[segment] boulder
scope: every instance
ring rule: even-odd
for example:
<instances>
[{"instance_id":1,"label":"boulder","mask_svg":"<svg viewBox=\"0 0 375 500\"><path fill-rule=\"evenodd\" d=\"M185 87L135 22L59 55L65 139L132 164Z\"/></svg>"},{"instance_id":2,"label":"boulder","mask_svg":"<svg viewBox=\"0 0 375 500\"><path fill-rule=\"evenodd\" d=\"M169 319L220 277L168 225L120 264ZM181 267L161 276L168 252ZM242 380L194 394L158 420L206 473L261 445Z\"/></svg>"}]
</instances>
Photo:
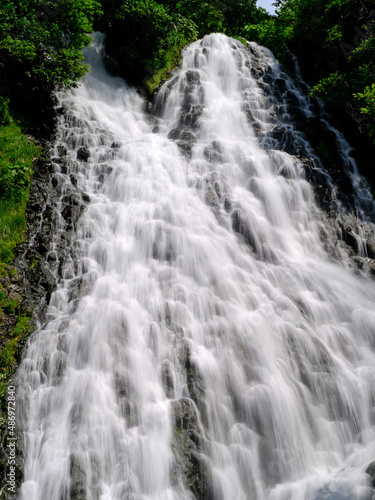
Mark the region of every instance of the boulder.
<instances>
[{"instance_id":1,"label":"boulder","mask_svg":"<svg viewBox=\"0 0 375 500\"><path fill-rule=\"evenodd\" d=\"M86 146L81 146L77 151L77 159L81 161L85 161L86 162L90 156L90 152L88 147Z\"/></svg>"}]
</instances>

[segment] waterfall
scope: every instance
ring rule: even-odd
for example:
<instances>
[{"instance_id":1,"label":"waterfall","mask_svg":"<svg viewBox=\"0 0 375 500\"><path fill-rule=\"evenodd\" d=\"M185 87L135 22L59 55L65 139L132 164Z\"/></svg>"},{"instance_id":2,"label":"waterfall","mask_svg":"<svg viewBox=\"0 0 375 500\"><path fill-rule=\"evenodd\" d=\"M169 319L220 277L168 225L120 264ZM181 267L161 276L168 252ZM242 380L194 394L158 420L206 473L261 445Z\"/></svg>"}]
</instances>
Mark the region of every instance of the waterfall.
<instances>
[{"instance_id":1,"label":"waterfall","mask_svg":"<svg viewBox=\"0 0 375 500\"><path fill-rule=\"evenodd\" d=\"M19 500L368 500L371 496L366 469L375 458L375 285L366 270L356 271L349 248L340 240L335 220L345 216L345 204L336 196L334 181L321 164L305 135L290 123L290 110L282 99L290 92L304 117L314 116L315 106L284 73L270 52L253 44L246 46L221 34L212 34L186 48L180 66L161 88L151 113L136 90L106 73L102 64L103 37L98 33L84 55L91 69L77 89L57 93L61 115L53 158L55 169L53 184L60 193L60 203L55 207L56 231L49 251L55 255L56 290L51 297L46 321L31 338L17 374L18 423L24 438L25 470ZM308 161L313 175L324 177L335 216L330 216L319 206L307 172ZM360 210L373 205L366 184L352 167L350 174ZM279 145L287 136L296 149L293 155Z\"/></svg>"}]
</instances>

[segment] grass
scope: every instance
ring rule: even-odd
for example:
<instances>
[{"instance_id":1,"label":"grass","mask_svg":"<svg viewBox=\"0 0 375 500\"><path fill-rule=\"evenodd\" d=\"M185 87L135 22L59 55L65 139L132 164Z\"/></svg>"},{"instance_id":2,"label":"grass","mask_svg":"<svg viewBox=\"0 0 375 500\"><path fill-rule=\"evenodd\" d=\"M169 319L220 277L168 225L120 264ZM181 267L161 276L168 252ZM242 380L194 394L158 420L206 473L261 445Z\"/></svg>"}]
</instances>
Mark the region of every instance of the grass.
<instances>
[{"instance_id":1,"label":"grass","mask_svg":"<svg viewBox=\"0 0 375 500\"><path fill-rule=\"evenodd\" d=\"M0 353L0 400L4 397L7 383L17 367L17 358L19 347L30 332L30 316L26 315L18 316L20 310L21 300L8 293L8 288L16 273L15 268L10 264L13 258L16 245L23 241L26 228L26 218L25 214L34 158L40 154L38 148L22 132L20 128L12 119L9 114L6 101L0 97L0 282L0 331L6 317L12 317L15 325L12 331L2 339L3 347Z\"/></svg>"},{"instance_id":2,"label":"grass","mask_svg":"<svg viewBox=\"0 0 375 500\"><path fill-rule=\"evenodd\" d=\"M19 317L15 327L10 334L11 338L3 348L0 354L0 398L2 402L6 394L7 383L17 368L17 355L19 346L23 346L24 342L31 332L31 318L26 315Z\"/></svg>"},{"instance_id":3,"label":"grass","mask_svg":"<svg viewBox=\"0 0 375 500\"><path fill-rule=\"evenodd\" d=\"M164 55L164 63L163 67L152 76L147 82L147 84L150 94L154 94L157 90L160 84L168 78L172 70L177 67L180 61L181 57L181 52L184 46L174 46L171 50Z\"/></svg>"},{"instance_id":4,"label":"grass","mask_svg":"<svg viewBox=\"0 0 375 500\"><path fill-rule=\"evenodd\" d=\"M0 266L10 262L14 256L13 251L16 245L22 241L24 232L26 227L25 210L28 197L30 180L32 173L32 166L33 160L38 154L38 149L33 143L28 140L17 125L12 122L7 125L0 125Z\"/></svg>"}]
</instances>

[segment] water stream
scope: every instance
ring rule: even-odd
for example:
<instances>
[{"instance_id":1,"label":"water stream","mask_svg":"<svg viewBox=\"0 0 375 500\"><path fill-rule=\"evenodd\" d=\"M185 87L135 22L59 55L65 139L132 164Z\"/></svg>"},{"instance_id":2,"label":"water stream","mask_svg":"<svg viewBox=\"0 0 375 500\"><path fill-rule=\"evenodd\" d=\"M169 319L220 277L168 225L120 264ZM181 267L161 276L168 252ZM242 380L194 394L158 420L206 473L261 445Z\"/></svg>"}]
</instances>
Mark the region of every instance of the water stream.
<instances>
[{"instance_id":1,"label":"water stream","mask_svg":"<svg viewBox=\"0 0 375 500\"><path fill-rule=\"evenodd\" d=\"M96 35L85 56L92 69L79 88L57 94L62 113L54 154L62 201L74 191L91 198L71 233L70 256L59 263L58 286L51 299L46 321L32 337L17 376L19 419L25 442L25 475L19 500L367 500L372 498L365 469L375 458L375 281L354 271L344 245L335 253L336 232L319 206L300 158L278 149L271 132L275 129L275 96L256 73L262 66L279 79L283 71L269 52L252 44L249 48L218 33L186 47L180 67L160 91L151 117L142 98L120 79L108 75L101 64L102 36ZM55 208L60 220L50 252L54 251L70 229L62 205ZM358 185L358 211L372 204L365 184L352 169L352 182ZM300 133L289 126L291 136L313 159L314 153ZM308 101L300 99L305 114L315 113ZM331 241L322 242L322 231ZM336 199L335 210L343 208Z\"/></svg>"}]
</instances>

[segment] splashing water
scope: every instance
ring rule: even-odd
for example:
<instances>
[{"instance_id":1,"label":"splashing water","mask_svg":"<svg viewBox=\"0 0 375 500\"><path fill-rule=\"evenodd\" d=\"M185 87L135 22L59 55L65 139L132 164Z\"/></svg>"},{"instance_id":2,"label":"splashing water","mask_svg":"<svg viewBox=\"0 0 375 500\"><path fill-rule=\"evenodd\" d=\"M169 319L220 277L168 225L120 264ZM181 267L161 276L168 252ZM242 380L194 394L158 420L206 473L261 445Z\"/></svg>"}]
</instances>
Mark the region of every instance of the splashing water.
<instances>
[{"instance_id":1,"label":"splashing water","mask_svg":"<svg viewBox=\"0 0 375 500\"><path fill-rule=\"evenodd\" d=\"M281 70L269 52L252 44L250 48L216 33L186 48L180 67L160 91L155 104L157 119L146 113L143 100L121 80L107 75L101 64L102 38L97 34L85 57L92 69L79 88L57 96L65 111L59 126L55 154L65 146L66 158L54 158L63 198L71 193L73 184L91 200L77 222L69 250L72 257L60 261L59 282L48 309L48 322L33 335L17 376L20 412L18 419L25 436L25 474L20 500L188 500L195 499L236 500L366 500L371 496L364 470L375 458L375 341L374 282L351 271L346 253L342 262L335 261L320 240L321 231L334 232L318 206L300 160L263 139L276 126L270 101L259 81L255 59L278 75ZM62 212L51 248L57 248L67 231L67 219ZM91 155L84 162L76 150L87 146ZM290 130L298 141L298 131Z\"/></svg>"}]
</instances>

